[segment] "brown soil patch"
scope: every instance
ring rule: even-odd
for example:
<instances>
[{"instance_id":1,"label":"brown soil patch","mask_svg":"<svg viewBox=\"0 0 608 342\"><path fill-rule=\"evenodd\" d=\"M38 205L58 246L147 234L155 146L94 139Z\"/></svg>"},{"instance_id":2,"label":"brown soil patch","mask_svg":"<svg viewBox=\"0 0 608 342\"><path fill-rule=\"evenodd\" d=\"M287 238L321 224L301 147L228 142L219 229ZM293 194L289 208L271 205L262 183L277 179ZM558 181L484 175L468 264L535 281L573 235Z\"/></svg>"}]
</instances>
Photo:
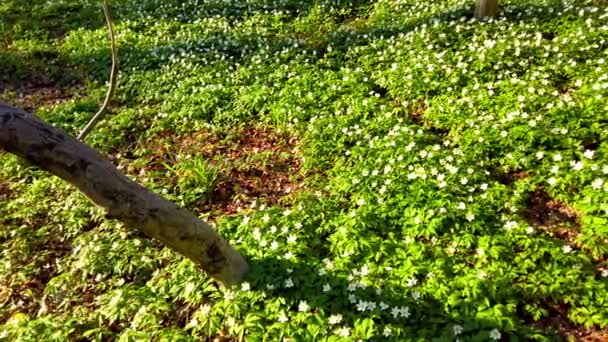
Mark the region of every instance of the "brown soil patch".
<instances>
[{"instance_id":1,"label":"brown soil patch","mask_svg":"<svg viewBox=\"0 0 608 342\"><path fill-rule=\"evenodd\" d=\"M417 124L423 126L424 124L424 114L427 110L427 106L424 101L425 100L419 99L412 103L409 109L410 116L413 121Z\"/></svg>"},{"instance_id":2,"label":"brown soil patch","mask_svg":"<svg viewBox=\"0 0 608 342\"><path fill-rule=\"evenodd\" d=\"M11 188L8 182L4 181L0 181L0 202L7 200L11 198L13 193Z\"/></svg>"},{"instance_id":3,"label":"brown soil patch","mask_svg":"<svg viewBox=\"0 0 608 342\"><path fill-rule=\"evenodd\" d=\"M19 87L14 89L4 89L0 94L0 102L4 102L29 112L33 112L38 108L42 106L50 107L67 100L73 97L75 92L75 88L55 85L51 80L42 79Z\"/></svg>"},{"instance_id":4,"label":"brown soil patch","mask_svg":"<svg viewBox=\"0 0 608 342\"><path fill-rule=\"evenodd\" d=\"M570 207L563 203L554 200L540 187L530 196L527 208L524 212L525 217L529 223L546 232L552 237L573 243L580 229L580 215L575 209Z\"/></svg>"},{"instance_id":5,"label":"brown soil patch","mask_svg":"<svg viewBox=\"0 0 608 342\"><path fill-rule=\"evenodd\" d=\"M525 179L525 178L529 177L529 173L525 171L521 170L514 170L506 172L498 171L500 170L495 170L493 176L496 180L502 184L507 185L509 185L519 180Z\"/></svg>"},{"instance_id":6,"label":"brown soil patch","mask_svg":"<svg viewBox=\"0 0 608 342\"><path fill-rule=\"evenodd\" d=\"M576 239L580 230L580 214L573 208L563 203L553 200L542 188L538 188L530 197L528 201L528 209L524 211L524 215L528 222L546 233L551 237L566 241L571 245L576 246ZM531 323L536 326L543 328L553 328L564 340L589 341L608 341L608 328L600 329L598 327L588 328L574 323L569 320L568 315L569 306L565 304L557 304L545 301L541 304L549 313L549 317Z\"/></svg>"},{"instance_id":7,"label":"brown soil patch","mask_svg":"<svg viewBox=\"0 0 608 342\"><path fill-rule=\"evenodd\" d=\"M173 165L178 163L177 156L201 156L208 160L219 168L219 174L209 198L200 201L194 205L201 212L209 212L212 220L215 216L235 213L255 203L277 204L284 197L301 188L303 177L299 175L301 160L298 156L297 139L286 134L281 134L268 128L248 128L239 130L237 134L223 135L202 131L187 135L179 135L173 132L165 131L147 141L140 143L138 149L146 149L144 158L148 160L147 166L138 167L136 162L126 166L128 172L144 176L151 172L162 172L167 169L162 163ZM173 185L177 184L177 176L170 179L164 179ZM119 160L122 154L112 154L111 159Z\"/></svg>"},{"instance_id":8,"label":"brown soil patch","mask_svg":"<svg viewBox=\"0 0 608 342\"><path fill-rule=\"evenodd\" d=\"M43 297L44 289L49 280L57 275L56 261L60 260L72 250L69 243L56 240L41 242L39 248L34 247L34 250L44 251L43 257L33 256L28 260L24 260L24 264L35 263L37 269L42 270L36 275L24 280L18 284L13 284L9 285L0 283L0 304L6 308L12 308L3 313L5 314L0 316L0 324L4 323L13 315L18 312L24 313L30 316L35 316L42 306L47 310L52 309L52 304L48 301L41 302L39 299Z\"/></svg>"},{"instance_id":9,"label":"brown soil patch","mask_svg":"<svg viewBox=\"0 0 608 342\"><path fill-rule=\"evenodd\" d=\"M569 306L565 304L555 304L548 302L543 303L543 307L549 311L549 317L544 318L532 324L538 327L544 329L550 328L554 329L561 338L566 341L575 340L575 341L596 342L601 342L608 341L608 328L600 329L598 327L586 328L580 325L576 325L569 320L568 317Z\"/></svg>"},{"instance_id":10,"label":"brown soil patch","mask_svg":"<svg viewBox=\"0 0 608 342\"><path fill-rule=\"evenodd\" d=\"M219 335L215 337L207 339L207 341L212 342L233 342L238 341L238 339L229 335L228 334L227 332L223 331L221 331L223 332Z\"/></svg>"}]
</instances>

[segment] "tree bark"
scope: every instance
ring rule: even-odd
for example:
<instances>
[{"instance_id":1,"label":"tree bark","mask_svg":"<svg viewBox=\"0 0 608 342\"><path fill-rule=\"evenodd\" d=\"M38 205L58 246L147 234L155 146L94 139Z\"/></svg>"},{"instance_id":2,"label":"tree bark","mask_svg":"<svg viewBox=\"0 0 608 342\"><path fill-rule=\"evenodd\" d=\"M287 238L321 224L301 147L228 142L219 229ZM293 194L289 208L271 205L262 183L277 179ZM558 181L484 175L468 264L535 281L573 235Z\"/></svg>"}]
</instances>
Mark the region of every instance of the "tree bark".
<instances>
[{"instance_id":1,"label":"tree bark","mask_svg":"<svg viewBox=\"0 0 608 342\"><path fill-rule=\"evenodd\" d=\"M474 14L475 18L481 19L487 17L493 17L497 15L498 9L498 0L477 0Z\"/></svg>"},{"instance_id":2,"label":"tree bark","mask_svg":"<svg viewBox=\"0 0 608 342\"><path fill-rule=\"evenodd\" d=\"M242 280L249 268L247 261L207 224L188 211L166 200L134 182L116 169L113 164L93 149L71 136L39 119L32 114L0 103L0 148L25 159L37 166L61 178L75 186L96 204L106 209L108 218L114 218L153 237L158 239L174 250L182 254L196 263L213 278L226 286L235 284Z\"/></svg>"}]
</instances>

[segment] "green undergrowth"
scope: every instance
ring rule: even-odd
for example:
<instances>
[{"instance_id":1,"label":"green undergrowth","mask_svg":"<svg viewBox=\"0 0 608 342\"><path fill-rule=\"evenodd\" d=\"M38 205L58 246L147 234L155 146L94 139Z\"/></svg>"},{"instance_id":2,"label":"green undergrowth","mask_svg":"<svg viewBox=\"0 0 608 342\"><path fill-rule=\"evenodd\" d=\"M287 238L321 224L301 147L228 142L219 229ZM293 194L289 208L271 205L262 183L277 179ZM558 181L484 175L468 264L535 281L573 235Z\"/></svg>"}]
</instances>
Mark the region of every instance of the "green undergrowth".
<instances>
[{"instance_id":1,"label":"green undergrowth","mask_svg":"<svg viewBox=\"0 0 608 342\"><path fill-rule=\"evenodd\" d=\"M471 20L473 1L456 0L440 1L202 1L113 1L121 60L121 72L112 112L87 141L112 159L131 177L202 216L201 203L212 203L231 174L221 171L231 139L226 138L233 127L259 127L289 135L297 142L291 153L299 159L297 175L305 180L286 200L271 203L264 195L236 213L217 216L214 227L248 258L253 268L245 282L233 288L220 288L189 261L139 233L108 219L73 187L7 154L0 154L0 340L22 341L55 340L203 340L215 338L254 341L417 341L560 340L580 335L608 337L608 66L608 9L604 1L500 1L499 17L490 21ZM87 95L37 109L36 115L75 135L102 102L110 59L105 29L94 2L33 1L32 14L10 1L0 5L0 61L16 71L13 78L1 79L17 86L33 77L29 66L60 81L76 72ZM244 163L267 164L287 157L261 144L247 154ZM188 140L174 156L175 136ZM213 156L202 150L207 139L214 142ZM166 149L150 153L150 140ZM36 25L27 16L49 19ZM43 67L49 58L57 62L47 70Z\"/></svg>"}]
</instances>

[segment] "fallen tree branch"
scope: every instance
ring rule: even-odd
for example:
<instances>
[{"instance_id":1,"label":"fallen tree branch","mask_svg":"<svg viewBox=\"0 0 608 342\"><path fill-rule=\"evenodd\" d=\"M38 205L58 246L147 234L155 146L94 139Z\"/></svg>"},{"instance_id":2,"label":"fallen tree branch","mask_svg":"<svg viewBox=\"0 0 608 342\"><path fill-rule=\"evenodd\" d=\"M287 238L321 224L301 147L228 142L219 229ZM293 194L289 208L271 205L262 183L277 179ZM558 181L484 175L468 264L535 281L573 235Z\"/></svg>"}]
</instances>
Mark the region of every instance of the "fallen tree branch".
<instances>
[{"instance_id":1,"label":"fallen tree branch","mask_svg":"<svg viewBox=\"0 0 608 342\"><path fill-rule=\"evenodd\" d=\"M193 214L139 185L116 169L113 164L93 149L71 136L39 119L34 115L13 107L0 103L0 148L12 153L57 176L72 184L85 194L91 201L106 209L108 217L116 219L153 237L158 239L174 250L182 254L198 264L215 279L225 285L231 285L240 282L247 272L249 267L245 259L208 225Z\"/></svg>"},{"instance_id":2,"label":"fallen tree branch","mask_svg":"<svg viewBox=\"0 0 608 342\"><path fill-rule=\"evenodd\" d=\"M107 112L107 108L115 90L118 71L118 62L117 51L115 41L115 35L112 22L109 11L108 5L106 0L102 0L102 7L108 30L110 40L112 64L109 85L104 102L96 114L92 118L78 135L79 140L83 141L86 137L93 129L98 122L104 117Z\"/></svg>"}]
</instances>

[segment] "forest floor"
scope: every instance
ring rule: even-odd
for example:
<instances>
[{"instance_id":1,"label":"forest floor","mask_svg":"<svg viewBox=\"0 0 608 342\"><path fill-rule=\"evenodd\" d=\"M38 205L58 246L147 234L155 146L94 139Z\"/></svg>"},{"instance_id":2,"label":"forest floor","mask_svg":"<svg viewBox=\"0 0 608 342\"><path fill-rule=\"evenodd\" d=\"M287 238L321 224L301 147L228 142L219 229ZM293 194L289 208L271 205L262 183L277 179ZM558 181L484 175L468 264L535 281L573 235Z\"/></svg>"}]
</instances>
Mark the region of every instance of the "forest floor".
<instances>
[{"instance_id":1,"label":"forest floor","mask_svg":"<svg viewBox=\"0 0 608 342\"><path fill-rule=\"evenodd\" d=\"M253 265L246 281L233 288L221 288L188 260L142 234L111 219L68 184L7 153L0 153L0 340L23 341L57 340L360 341L608 340L608 3L595 0L501 0L498 18L481 21L471 18L474 1L352 0L216 0L112 0L120 58L120 77L109 115L86 140L134 180L211 222ZM76 134L97 110L105 94L110 62L107 33L98 3L55 0L31 0L28 8L13 0L0 3L0 100L31 112L71 134Z\"/></svg>"}]
</instances>

